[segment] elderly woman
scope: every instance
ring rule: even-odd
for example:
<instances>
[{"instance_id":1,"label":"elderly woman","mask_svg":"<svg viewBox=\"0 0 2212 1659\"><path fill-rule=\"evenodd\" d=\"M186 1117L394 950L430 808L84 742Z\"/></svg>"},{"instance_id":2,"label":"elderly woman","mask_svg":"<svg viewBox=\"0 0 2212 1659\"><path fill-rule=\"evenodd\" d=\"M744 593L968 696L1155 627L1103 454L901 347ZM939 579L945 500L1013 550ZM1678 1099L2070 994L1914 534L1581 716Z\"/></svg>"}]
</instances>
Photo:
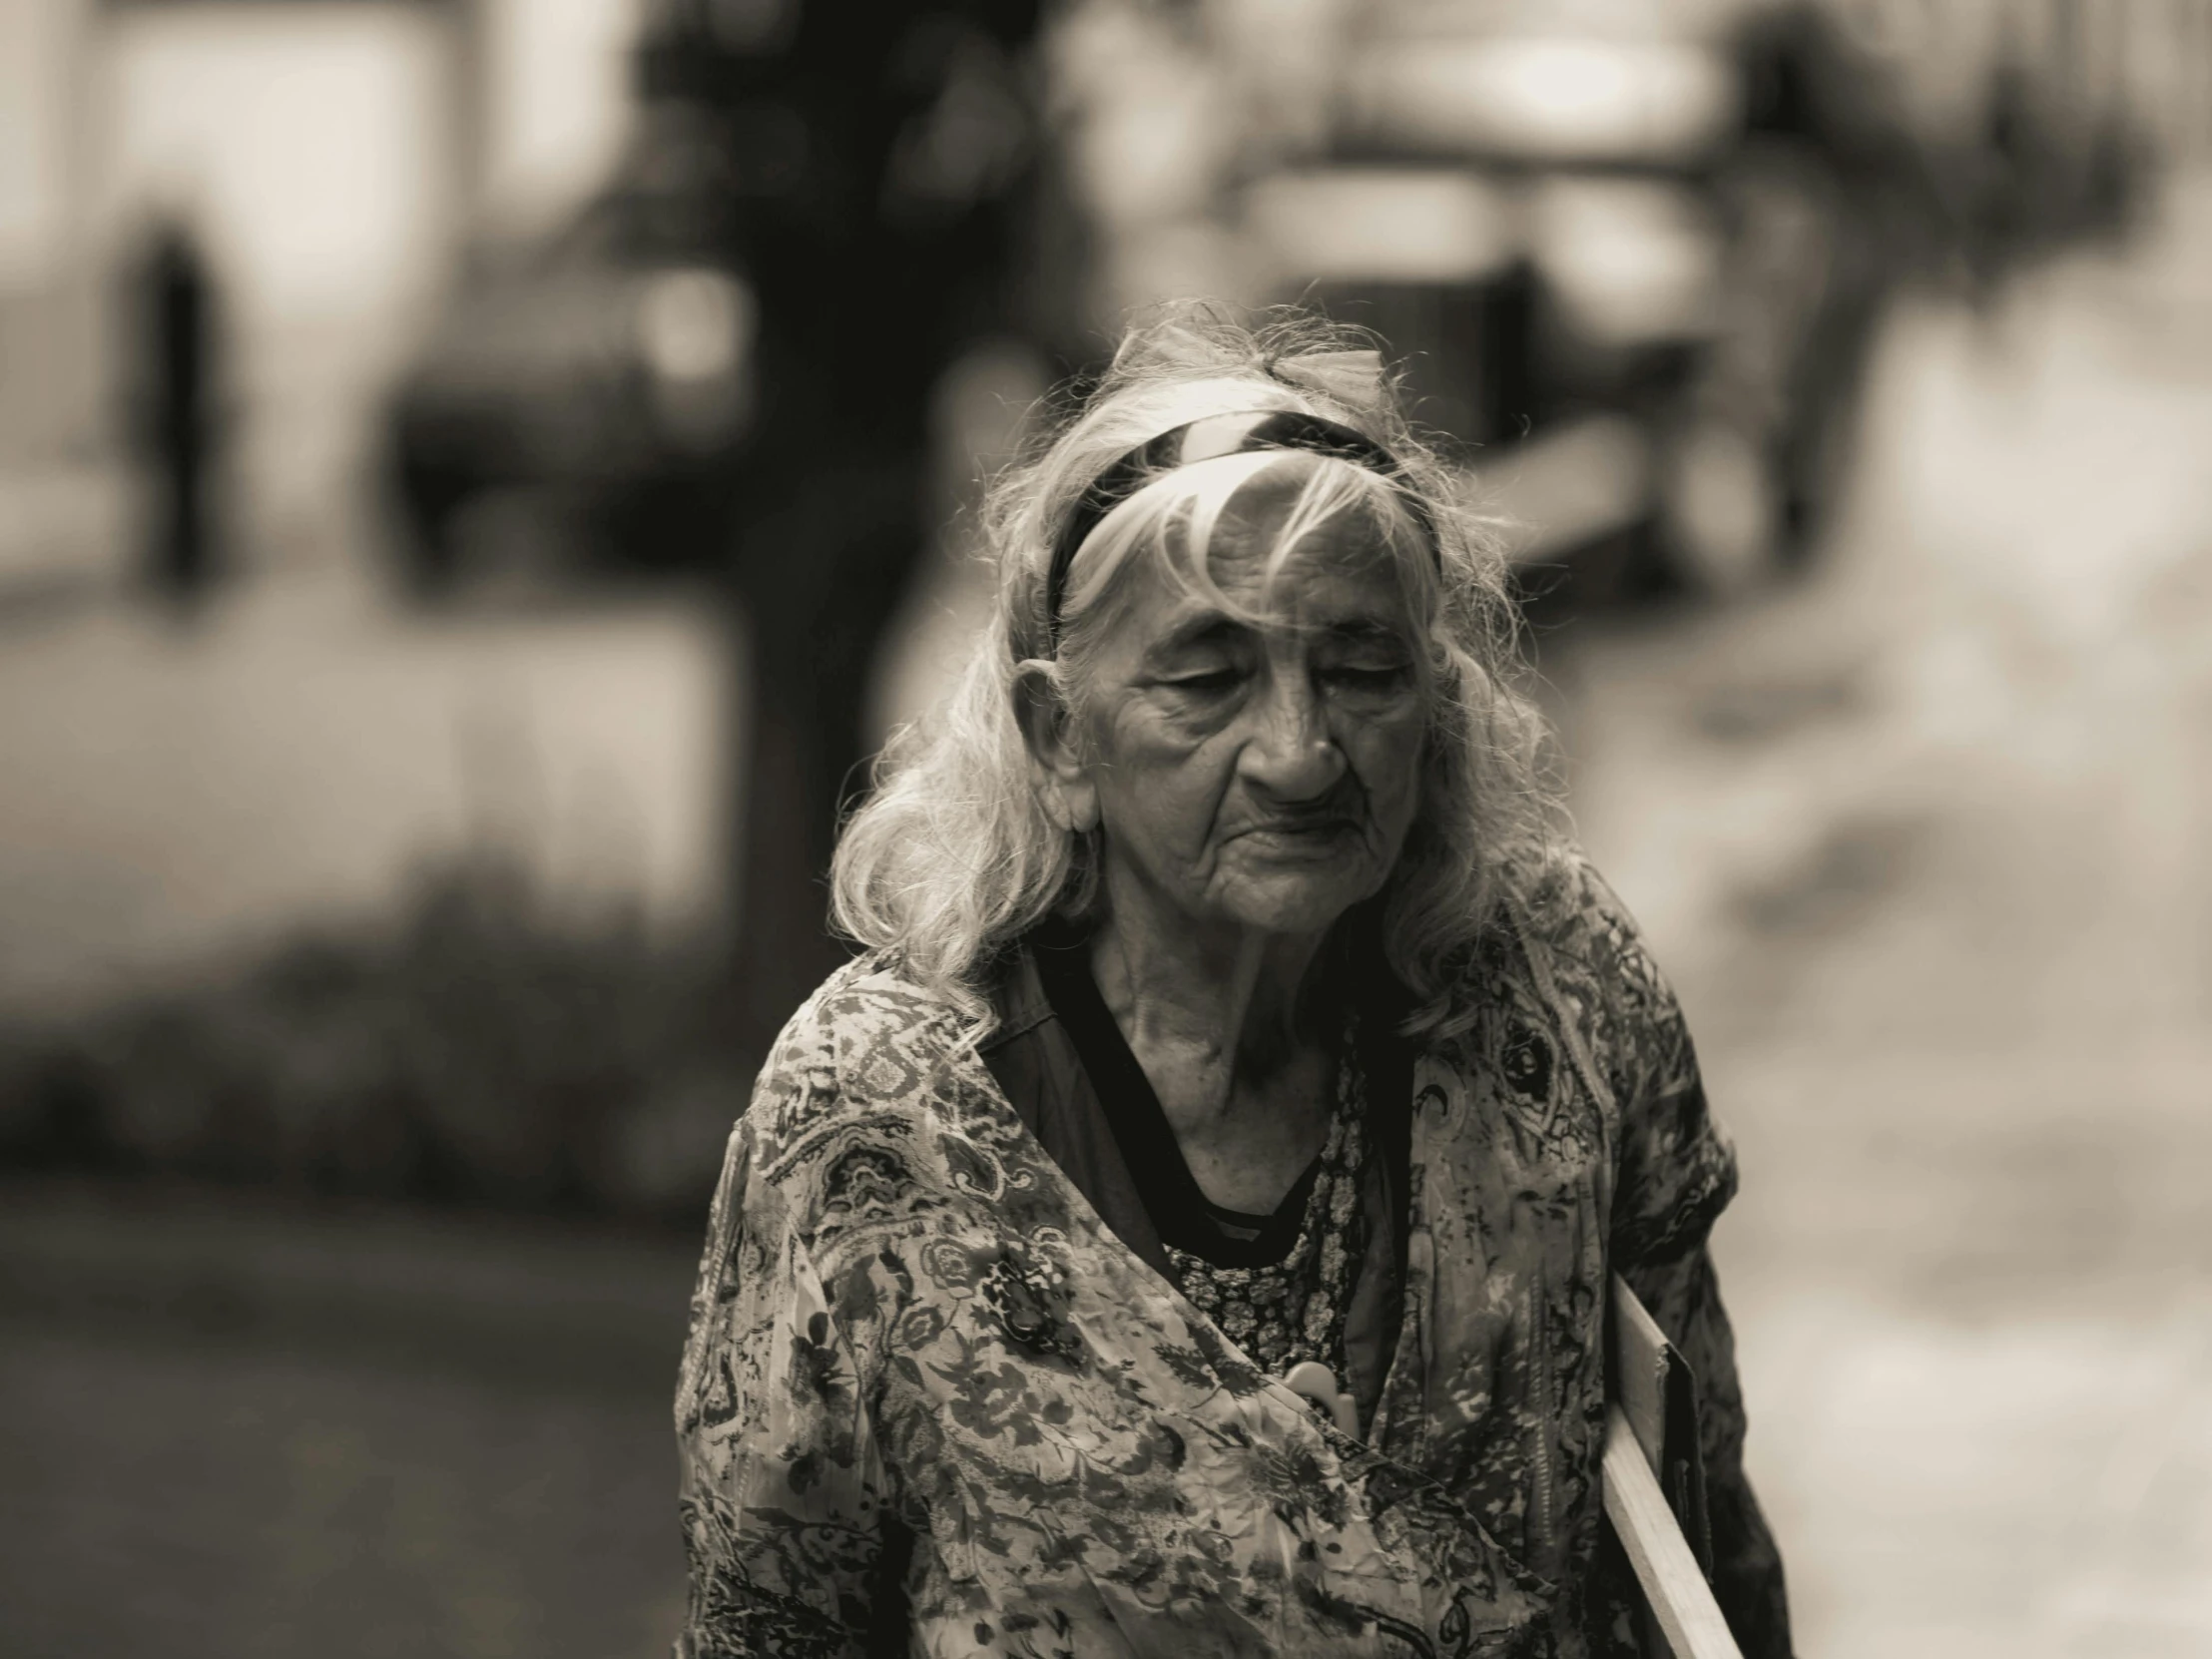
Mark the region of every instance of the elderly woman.
<instances>
[{"instance_id":1,"label":"elderly woman","mask_svg":"<svg viewBox=\"0 0 2212 1659\"><path fill-rule=\"evenodd\" d=\"M1705 1239L1736 1181L1675 1002L1617 899L1555 831L1539 780L1540 720L1513 684L1511 613L1500 555L1398 413L1373 359L1299 324L1262 335L1188 316L1137 335L1037 461L998 482L985 517L998 567L997 610L949 707L895 743L837 854L836 914L866 952L828 981L787 1027L732 1140L695 1301L678 1401L692 1593L681 1655L1602 1655L1635 1651L1620 1566L1600 1543L1607 1275L1623 1274L1696 1369L1719 1597L1747 1653L1788 1653L1780 1564L1741 1469L1742 1408Z\"/></svg>"}]
</instances>

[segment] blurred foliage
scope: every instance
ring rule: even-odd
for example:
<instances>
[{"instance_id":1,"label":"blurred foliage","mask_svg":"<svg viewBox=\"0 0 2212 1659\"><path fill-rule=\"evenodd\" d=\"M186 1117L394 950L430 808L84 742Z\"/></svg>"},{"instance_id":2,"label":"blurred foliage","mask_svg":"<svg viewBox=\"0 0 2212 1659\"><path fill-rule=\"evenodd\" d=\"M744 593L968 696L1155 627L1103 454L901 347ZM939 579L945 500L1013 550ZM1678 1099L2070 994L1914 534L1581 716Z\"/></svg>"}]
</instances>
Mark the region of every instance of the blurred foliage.
<instances>
[{"instance_id":1,"label":"blurred foliage","mask_svg":"<svg viewBox=\"0 0 2212 1659\"><path fill-rule=\"evenodd\" d=\"M758 1060L737 1050L727 947L705 929L674 937L649 928L633 906L563 907L521 860L475 852L424 869L396 923L305 930L239 969L188 988L144 996L69 1023L0 1030L0 1163L270 1184L301 1190L698 1220Z\"/></svg>"}]
</instances>

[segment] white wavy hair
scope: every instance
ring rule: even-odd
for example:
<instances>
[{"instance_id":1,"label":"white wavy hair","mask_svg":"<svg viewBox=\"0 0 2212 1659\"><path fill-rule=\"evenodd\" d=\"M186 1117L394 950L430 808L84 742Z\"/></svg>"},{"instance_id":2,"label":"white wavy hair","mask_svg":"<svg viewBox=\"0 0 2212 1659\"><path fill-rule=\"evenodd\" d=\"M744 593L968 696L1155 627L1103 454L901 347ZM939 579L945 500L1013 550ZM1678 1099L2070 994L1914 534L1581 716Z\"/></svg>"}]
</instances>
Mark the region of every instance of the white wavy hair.
<instances>
[{"instance_id":1,"label":"white wavy hair","mask_svg":"<svg viewBox=\"0 0 2212 1659\"><path fill-rule=\"evenodd\" d=\"M1138 556L1222 603L1206 567L1209 537L1232 494L1273 467L1302 468L1307 477L1275 540L1271 575L1317 526L1350 511L1368 516L1395 569L1426 652L1431 702L1418 807L1395 868L1379 899L1382 948L1415 1001L1408 1032L1455 1030L1463 965L1509 892L1528 893L1555 855L1558 820L1544 722L1524 688L1519 628L1497 536L1469 504L1465 480L1413 433L1386 378L1346 368L1369 339L1299 312L1278 313L1256 329L1207 307L1183 307L1132 331L1089 394L1070 398L1031 456L994 479L980 512L986 554L996 565L996 608L959 683L939 710L894 734L875 764L872 793L844 827L832 866L833 915L842 932L972 1014L984 1014L990 964L1011 941L1055 913L1081 915L1099 903L1100 830L1075 833L1053 823L1037 794L1017 709L1026 674L1081 714L1090 659L1121 613L1113 601ZM1056 654L1045 594L1053 546L1087 486L1120 457L1167 430L1207 416L1263 410L1303 410L1365 431L1401 461L1398 482L1352 462L1295 450L1241 453L1160 473L1091 531L1069 575ZM1404 490L1418 496L1427 525L1408 508Z\"/></svg>"}]
</instances>

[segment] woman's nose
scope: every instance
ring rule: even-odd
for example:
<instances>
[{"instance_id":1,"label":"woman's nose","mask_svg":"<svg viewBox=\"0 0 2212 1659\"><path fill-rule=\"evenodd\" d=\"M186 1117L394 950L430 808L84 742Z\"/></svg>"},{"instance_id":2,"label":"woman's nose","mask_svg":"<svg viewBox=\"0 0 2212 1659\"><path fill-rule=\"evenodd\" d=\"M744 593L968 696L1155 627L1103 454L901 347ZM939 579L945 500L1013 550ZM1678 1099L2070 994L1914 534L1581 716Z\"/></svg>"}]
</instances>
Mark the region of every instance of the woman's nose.
<instances>
[{"instance_id":1,"label":"woman's nose","mask_svg":"<svg viewBox=\"0 0 2212 1659\"><path fill-rule=\"evenodd\" d=\"M1346 759L1330 734L1322 701L1309 679L1279 676L1254 708L1255 728L1240 754L1240 769L1248 781L1278 799L1295 802L1316 799L1334 787L1344 775Z\"/></svg>"}]
</instances>

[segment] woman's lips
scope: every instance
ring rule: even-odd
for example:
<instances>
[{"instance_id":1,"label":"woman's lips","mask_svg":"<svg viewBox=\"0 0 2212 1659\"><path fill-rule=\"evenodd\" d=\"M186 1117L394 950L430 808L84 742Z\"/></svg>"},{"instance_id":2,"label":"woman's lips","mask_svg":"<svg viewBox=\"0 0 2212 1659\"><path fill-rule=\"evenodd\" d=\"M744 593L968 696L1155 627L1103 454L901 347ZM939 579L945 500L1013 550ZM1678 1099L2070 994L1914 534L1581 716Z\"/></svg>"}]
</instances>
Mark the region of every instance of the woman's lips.
<instances>
[{"instance_id":1,"label":"woman's lips","mask_svg":"<svg viewBox=\"0 0 2212 1659\"><path fill-rule=\"evenodd\" d=\"M1231 839L1258 842L1258 849L1273 849L1296 855L1310 856L1336 850L1347 837L1357 837L1359 825L1350 819L1333 817L1328 819L1274 822L1255 826L1237 832Z\"/></svg>"}]
</instances>

